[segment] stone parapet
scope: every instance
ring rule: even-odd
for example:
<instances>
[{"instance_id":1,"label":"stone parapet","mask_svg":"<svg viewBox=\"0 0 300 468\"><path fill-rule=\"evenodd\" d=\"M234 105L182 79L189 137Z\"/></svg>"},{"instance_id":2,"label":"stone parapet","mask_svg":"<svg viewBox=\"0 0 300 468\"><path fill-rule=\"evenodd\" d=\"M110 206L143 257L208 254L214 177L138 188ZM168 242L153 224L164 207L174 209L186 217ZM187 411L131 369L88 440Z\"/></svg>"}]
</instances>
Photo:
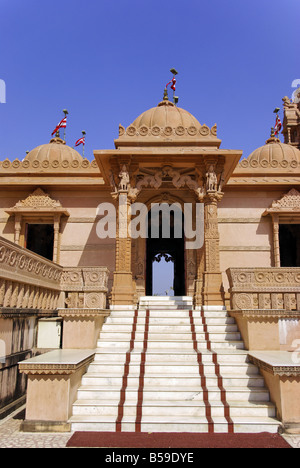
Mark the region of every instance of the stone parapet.
<instances>
[{"instance_id":1,"label":"stone parapet","mask_svg":"<svg viewBox=\"0 0 300 468\"><path fill-rule=\"evenodd\" d=\"M299 353L296 349L294 352L258 351L249 353L249 359L254 365L258 366L269 389L272 401L276 404L277 412L277 416L282 422L282 428L284 432L294 434L300 434L300 406L299 401L300 379L300 364Z\"/></svg>"},{"instance_id":2,"label":"stone parapet","mask_svg":"<svg viewBox=\"0 0 300 468\"><path fill-rule=\"evenodd\" d=\"M300 310L300 268L229 268L227 271L230 287L229 291L231 295L231 308L235 310L242 310L259 309L264 310L269 309L277 310L281 309L287 311Z\"/></svg>"},{"instance_id":3,"label":"stone parapet","mask_svg":"<svg viewBox=\"0 0 300 468\"><path fill-rule=\"evenodd\" d=\"M8 309L36 309L51 310L56 309L61 290L60 282L63 270L62 267L1 237L0 238L0 306L4 311Z\"/></svg>"},{"instance_id":4,"label":"stone parapet","mask_svg":"<svg viewBox=\"0 0 300 468\"><path fill-rule=\"evenodd\" d=\"M290 349L294 340L299 336L300 328L300 268L232 268L227 270L230 286L231 306L230 315L236 319L238 325L247 349L252 350L286 350Z\"/></svg>"}]
</instances>

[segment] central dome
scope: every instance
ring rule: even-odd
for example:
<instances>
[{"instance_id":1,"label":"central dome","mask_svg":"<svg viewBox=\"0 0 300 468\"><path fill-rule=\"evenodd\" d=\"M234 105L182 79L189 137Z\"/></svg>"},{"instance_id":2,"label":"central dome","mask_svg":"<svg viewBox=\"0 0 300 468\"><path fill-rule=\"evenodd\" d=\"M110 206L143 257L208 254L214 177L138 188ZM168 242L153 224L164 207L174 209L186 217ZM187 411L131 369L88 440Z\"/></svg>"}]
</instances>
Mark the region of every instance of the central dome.
<instances>
[{"instance_id":1,"label":"central dome","mask_svg":"<svg viewBox=\"0 0 300 468\"><path fill-rule=\"evenodd\" d=\"M180 146L186 146L219 147L222 141L217 138L217 128L216 124L211 128L204 124L203 125L189 112L184 109L177 107L174 103L169 101L165 92L164 99L157 106L149 109L140 114L129 127L125 128L120 123L119 128L119 137L115 142L116 148L127 146L159 146L163 145Z\"/></svg>"},{"instance_id":2,"label":"central dome","mask_svg":"<svg viewBox=\"0 0 300 468\"><path fill-rule=\"evenodd\" d=\"M180 126L187 128L194 127L198 130L200 130L201 126L199 122L192 114L185 110L181 108L176 107L173 103L167 100L164 100L158 104L158 106L147 110L140 115L131 125L137 128L145 126L151 128L155 126L162 127L167 127L176 128Z\"/></svg>"}]
</instances>

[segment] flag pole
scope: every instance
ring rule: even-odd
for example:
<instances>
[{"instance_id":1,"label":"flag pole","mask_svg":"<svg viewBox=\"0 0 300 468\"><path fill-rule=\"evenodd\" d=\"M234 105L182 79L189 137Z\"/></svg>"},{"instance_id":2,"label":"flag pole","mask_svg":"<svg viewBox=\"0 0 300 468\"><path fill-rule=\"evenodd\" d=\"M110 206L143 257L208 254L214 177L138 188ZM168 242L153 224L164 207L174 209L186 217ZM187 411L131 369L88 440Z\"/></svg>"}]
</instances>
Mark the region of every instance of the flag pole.
<instances>
[{"instance_id":1,"label":"flag pole","mask_svg":"<svg viewBox=\"0 0 300 468\"><path fill-rule=\"evenodd\" d=\"M65 119L68 114L68 110L66 109L64 109L63 112L65 115ZM66 143L66 127L64 127L64 140Z\"/></svg>"},{"instance_id":2,"label":"flag pole","mask_svg":"<svg viewBox=\"0 0 300 468\"><path fill-rule=\"evenodd\" d=\"M83 148L83 157L84 159L84 155L85 143L85 139L84 139ZM86 138L85 137L86 133L84 129L82 132L83 138Z\"/></svg>"},{"instance_id":3,"label":"flag pole","mask_svg":"<svg viewBox=\"0 0 300 468\"><path fill-rule=\"evenodd\" d=\"M171 68L170 71L173 75L173 79L174 81L175 77L178 73L178 72L175 68ZM173 87L173 103L176 105L178 101L178 97L175 96L175 90ZM175 82L176 84L176 81Z\"/></svg>"},{"instance_id":4,"label":"flag pole","mask_svg":"<svg viewBox=\"0 0 300 468\"><path fill-rule=\"evenodd\" d=\"M278 128L278 120L279 118L278 113L280 112L280 108L277 107L273 112L276 116L276 135L278 139L280 139L279 136L279 132L280 130Z\"/></svg>"}]
</instances>

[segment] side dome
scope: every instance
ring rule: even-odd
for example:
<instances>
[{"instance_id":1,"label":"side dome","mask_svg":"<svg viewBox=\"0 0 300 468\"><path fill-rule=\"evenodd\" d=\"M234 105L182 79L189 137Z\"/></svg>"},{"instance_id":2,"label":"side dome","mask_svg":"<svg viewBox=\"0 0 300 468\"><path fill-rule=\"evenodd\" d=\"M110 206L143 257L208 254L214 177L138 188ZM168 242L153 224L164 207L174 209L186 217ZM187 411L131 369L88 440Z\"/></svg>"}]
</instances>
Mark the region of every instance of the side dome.
<instances>
[{"instance_id":1,"label":"side dome","mask_svg":"<svg viewBox=\"0 0 300 468\"><path fill-rule=\"evenodd\" d=\"M257 166L263 166L270 165L274 167L278 165L285 166L291 165L293 167L297 167L300 162L300 151L295 147L288 144L281 143L281 141L273 136L267 140L265 145L256 149L251 153L247 159L250 165L254 167Z\"/></svg>"},{"instance_id":2,"label":"side dome","mask_svg":"<svg viewBox=\"0 0 300 468\"><path fill-rule=\"evenodd\" d=\"M80 164L83 160L83 157L75 150L71 147L67 146L65 141L58 137L54 137L56 138L51 139L49 143L41 145L37 147L32 150L26 155L25 159L31 162L36 161L42 162L45 161L49 161L50 164L54 161L58 161L60 164L64 161L68 161L70 163L77 160Z\"/></svg>"}]
</instances>

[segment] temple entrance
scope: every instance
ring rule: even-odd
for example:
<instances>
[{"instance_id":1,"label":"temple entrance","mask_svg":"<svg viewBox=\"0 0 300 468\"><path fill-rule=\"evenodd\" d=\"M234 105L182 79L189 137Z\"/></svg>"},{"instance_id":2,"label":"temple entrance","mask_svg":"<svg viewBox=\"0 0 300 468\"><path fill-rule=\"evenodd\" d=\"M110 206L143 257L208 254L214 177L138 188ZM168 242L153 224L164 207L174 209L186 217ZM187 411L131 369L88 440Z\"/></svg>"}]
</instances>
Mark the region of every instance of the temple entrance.
<instances>
[{"instance_id":1,"label":"temple entrance","mask_svg":"<svg viewBox=\"0 0 300 468\"><path fill-rule=\"evenodd\" d=\"M300 267L300 225L296 224L280 224L279 227L280 258L281 267Z\"/></svg>"},{"instance_id":2,"label":"temple entrance","mask_svg":"<svg viewBox=\"0 0 300 468\"><path fill-rule=\"evenodd\" d=\"M183 214L180 208L180 217L178 210L176 215L176 211L169 211L169 221L163 212L158 213L153 215L153 212L149 211L148 218L148 237L146 241L146 296L152 296L153 294L160 295L182 296L186 295L185 278L185 243L183 227ZM164 230L164 225L168 220L170 229ZM160 283L162 286L155 286ZM158 268L161 264L162 268Z\"/></svg>"}]
</instances>

